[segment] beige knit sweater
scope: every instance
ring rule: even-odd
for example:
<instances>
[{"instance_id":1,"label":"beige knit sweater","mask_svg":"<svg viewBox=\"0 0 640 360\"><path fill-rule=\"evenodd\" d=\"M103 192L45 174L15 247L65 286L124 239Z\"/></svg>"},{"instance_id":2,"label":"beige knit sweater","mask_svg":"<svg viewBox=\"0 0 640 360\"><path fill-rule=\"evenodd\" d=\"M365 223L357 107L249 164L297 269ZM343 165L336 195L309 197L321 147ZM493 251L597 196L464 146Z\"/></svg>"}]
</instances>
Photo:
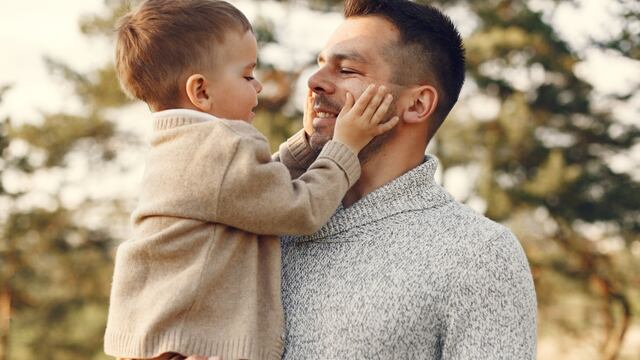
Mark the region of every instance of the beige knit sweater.
<instances>
[{"instance_id":1,"label":"beige knit sweater","mask_svg":"<svg viewBox=\"0 0 640 360\"><path fill-rule=\"evenodd\" d=\"M297 176L315 157L301 132L281 146L279 155L272 160L266 138L251 125L241 121L222 120L196 111L177 109L154 113L154 130L138 206L132 215L133 237L119 246L117 251L108 320L104 343L106 353L113 356L132 358L151 358L166 352L211 356L218 355L226 359L280 359L282 351L283 315L280 294L280 247L277 235L314 233L329 219L350 186L360 177L360 165L355 154L342 144L330 141L304 174Z\"/></svg>"}]
</instances>

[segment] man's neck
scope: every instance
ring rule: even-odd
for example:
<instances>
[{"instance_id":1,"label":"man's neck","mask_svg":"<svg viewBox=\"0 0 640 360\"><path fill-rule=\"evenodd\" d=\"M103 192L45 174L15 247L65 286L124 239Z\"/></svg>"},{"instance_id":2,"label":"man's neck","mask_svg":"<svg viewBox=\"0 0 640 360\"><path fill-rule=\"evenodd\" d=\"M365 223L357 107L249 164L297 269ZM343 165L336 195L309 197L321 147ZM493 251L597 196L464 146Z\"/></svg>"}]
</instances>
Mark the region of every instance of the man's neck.
<instances>
[{"instance_id":1,"label":"man's neck","mask_svg":"<svg viewBox=\"0 0 640 360\"><path fill-rule=\"evenodd\" d=\"M342 202L344 208L349 207L370 193L399 177L424 162L424 150L426 147L426 141L423 146L414 142L408 141L401 142L403 136L397 136L388 142L377 152L373 154L362 165L361 174L360 178L346 194ZM422 151L415 151L421 147Z\"/></svg>"}]
</instances>

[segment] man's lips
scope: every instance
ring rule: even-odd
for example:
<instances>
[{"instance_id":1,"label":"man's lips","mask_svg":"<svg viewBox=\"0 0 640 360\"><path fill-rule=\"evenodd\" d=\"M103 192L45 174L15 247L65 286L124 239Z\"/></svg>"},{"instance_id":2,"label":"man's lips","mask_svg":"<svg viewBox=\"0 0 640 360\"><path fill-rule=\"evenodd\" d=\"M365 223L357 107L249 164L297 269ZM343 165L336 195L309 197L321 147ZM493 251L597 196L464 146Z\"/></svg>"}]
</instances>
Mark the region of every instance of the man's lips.
<instances>
[{"instance_id":1,"label":"man's lips","mask_svg":"<svg viewBox=\"0 0 640 360\"><path fill-rule=\"evenodd\" d=\"M337 114L329 112L316 111L314 115L315 115L313 119L313 127L316 128L329 127L334 125L337 118Z\"/></svg>"},{"instance_id":2,"label":"man's lips","mask_svg":"<svg viewBox=\"0 0 640 360\"><path fill-rule=\"evenodd\" d=\"M313 109L313 119L312 123L313 127L317 129L325 127L333 128L334 125L339 112L341 111L342 105L334 101L325 94L319 93L315 94Z\"/></svg>"}]
</instances>

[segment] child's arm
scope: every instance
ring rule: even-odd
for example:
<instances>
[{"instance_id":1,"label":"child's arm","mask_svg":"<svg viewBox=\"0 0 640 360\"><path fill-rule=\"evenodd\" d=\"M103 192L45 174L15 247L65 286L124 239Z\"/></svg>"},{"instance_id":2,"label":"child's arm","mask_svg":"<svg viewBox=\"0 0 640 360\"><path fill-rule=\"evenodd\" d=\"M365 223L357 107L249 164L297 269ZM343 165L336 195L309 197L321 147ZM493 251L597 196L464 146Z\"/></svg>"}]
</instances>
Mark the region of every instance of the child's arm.
<instances>
[{"instance_id":1,"label":"child's arm","mask_svg":"<svg viewBox=\"0 0 640 360\"><path fill-rule=\"evenodd\" d=\"M352 96L347 95L347 101L336 122L334 140L327 143L316 160L302 176L292 181L289 172L281 163L271 162L267 144L251 138L245 138L239 141L234 158L230 164L220 190L215 221L253 233L281 235L286 234L303 234L315 232L326 222L335 210L349 188L358 180L360 173L360 165L356 155L372 138L389 130L399 121L397 117L385 123L381 123L384 118L391 103L391 96L385 96L384 88L376 91L375 87L370 87L355 104Z\"/></svg>"},{"instance_id":2,"label":"child's arm","mask_svg":"<svg viewBox=\"0 0 640 360\"><path fill-rule=\"evenodd\" d=\"M287 167L290 172L292 179L295 179L304 173L318 156L321 151L312 148L307 137L305 129L302 129L281 144L278 151L272 157L273 161L281 162ZM308 88L304 112L303 124L311 121L312 111L314 103L313 92Z\"/></svg>"},{"instance_id":3,"label":"child's arm","mask_svg":"<svg viewBox=\"0 0 640 360\"><path fill-rule=\"evenodd\" d=\"M279 151L272 155L272 161L281 162L289 171L292 179L295 179L302 175L317 158L320 152L311 148L304 129L302 129L296 133L279 146Z\"/></svg>"}]
</instances>

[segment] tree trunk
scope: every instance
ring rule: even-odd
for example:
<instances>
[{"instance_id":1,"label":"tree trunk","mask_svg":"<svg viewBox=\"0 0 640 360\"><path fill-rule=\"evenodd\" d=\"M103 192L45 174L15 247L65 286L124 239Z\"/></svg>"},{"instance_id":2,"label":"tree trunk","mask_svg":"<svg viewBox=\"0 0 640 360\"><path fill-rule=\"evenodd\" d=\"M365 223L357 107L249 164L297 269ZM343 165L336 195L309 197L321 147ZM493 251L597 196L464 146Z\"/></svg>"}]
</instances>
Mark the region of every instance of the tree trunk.
<instances>
[{"instance_id":1,"label":"tree trunk","mask_svg":"<svg viewBox=\"0 0 640 360\"><path fill-rule=\"evenodd\" d=\"M9 357L9 332L10 328L11 308L11 292L8 287L4 287L0 293L0 360L7 360Z\"/></svg>"},{"instance_id":2,"label":"tree trunk","mask_svg":"<svg viewBox=\"0 0 640 360\"><path fill-rule=\"evenodd\" d=\"M614 360L617 358L623 342L625 335L630 323L631 313L630 305L628 299L621 293L610 293L607 300L609 304L608 308L609 316L612 322L611 327L608 329L602 352L602 358L605 360ZM615 302L619 303L622 308L622 318L615 322Z\"/></svg>"}]
</instances>

